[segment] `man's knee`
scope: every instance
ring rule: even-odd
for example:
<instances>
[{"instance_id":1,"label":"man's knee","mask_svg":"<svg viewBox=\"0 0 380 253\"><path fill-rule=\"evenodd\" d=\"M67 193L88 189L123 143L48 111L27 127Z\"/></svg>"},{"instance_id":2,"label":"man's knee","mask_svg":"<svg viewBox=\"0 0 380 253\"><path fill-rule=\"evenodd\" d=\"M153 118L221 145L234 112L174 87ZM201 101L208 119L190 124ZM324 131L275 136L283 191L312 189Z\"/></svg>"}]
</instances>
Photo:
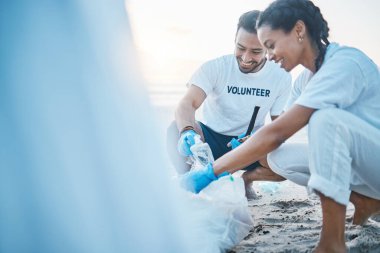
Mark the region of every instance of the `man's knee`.
<instances>
[{"instance_id":1,"label":"man's knee","mask_svg":"<svg viewBox=\"0 0 380 253\"><path fill-rule=\"evenodd\" d=\"M166 142L167 151L169 158L173 166L177 172L178 174L182 174L186 172L190 169L190 167L186 162L186 158L181 156L178 151L177 146L180 134L179 133L175 121L173 121L169 126L167 129L167 144Z\"/></svg>"},{"instance_id":2,"label":"man's knee","mask_svg":"<svg viewBox=\"0 0 380 253\"><path fill-rule=\"evenodd\" d=\"M283 166L281 166L281 158L282 157L278 150L275 150L273 151L267 155L267 159L266 160L267 164L267 168L269 168L274 172L277 174L282 175L280 176L286 175L286 173L283 169Z\"/></svg>"},{"instance_id":3,"label":"man's knee","mask_svg":"<svg viewBox=\"0 0 380 253\"><path fill-rule=\"evenodd\" d=\"M168 139L169 137L174 138L174 136L177 140L179 137L179 135L176 123L175 121L172 121L168 128L167 129L167 135Z\"/></svg>"},{"instance_id":4,"label":"man's knee","mask_svg":"<svg viewBox=\"0 0 380 253\"><path fill-rule=\"evenodd\" d=\"M347 140L350 138L350 122L352 122L352 116L350 113L340 109L334 108L329 108L327 109L322 109L315 112L312 116L309 121L309 142L313 143L313 148L320 146L326 147L327 146L332 145L331 142L338 140L336 139Z\"/></svg>"},{"instance_id":5,"label":"man's knee","mask_svg":"<svg viewBox=\"0 0 380 253\"><path fill-rule=\"evenodd\" d=\"M173 120L167 129L166 144L166 145L169 156L176 155L177 151L177 145L179 137L178 129L177 128L175 120L174 122Z\"/></svg>"}]
</instances>

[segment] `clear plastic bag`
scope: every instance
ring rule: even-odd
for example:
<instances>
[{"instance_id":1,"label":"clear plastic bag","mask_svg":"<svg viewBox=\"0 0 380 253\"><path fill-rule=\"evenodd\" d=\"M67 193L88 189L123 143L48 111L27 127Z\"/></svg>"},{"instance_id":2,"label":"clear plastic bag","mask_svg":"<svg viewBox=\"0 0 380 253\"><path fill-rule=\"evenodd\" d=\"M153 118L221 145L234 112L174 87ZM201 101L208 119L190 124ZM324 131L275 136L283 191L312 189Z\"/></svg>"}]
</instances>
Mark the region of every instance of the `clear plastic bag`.
<instances>
[{"instance_id":1,"label":"clear plastic bag","mask_svg":"<svg viewBox=\"0 0 380 253\"><path fill-rule=\"evenodd\" d=\"M277 192L280 188L280 183L276 182L271 182L263 181L265 182L260 182L259 184L261 191L272 194Z\"/></svg>"},{"instance_id":2,"label":"clear plastic bag","mask_svg":"<svg viewBox=\"0 0 380 253\"><path fill-rule=\"evenodd\" d=\"M205 252L225 252L238 244L248 235L250 230L253 226L253 219L249 210L247 200L245 196L244 182L240 177L236 178L232 176L225 176L213 182L198 194L187 193L190 200L190 207L192 211L191 221L198 226L199 234L202 234L202 238L197 238L196 243L201 244Z\"/></svg>"},{"instance_id":3,"label":"clear plastic bag","mask_svg":"<svg viewBox=\"0 0 380 253\"><path fill-rule=\"evenodd\" d=\"M253 219L248 207L248 202L245 196L245 190L242 178L236 178L231 175L222 177L213 182L198 194L187 192L186 196L190 199L189 203L192 216L188 218L196 225L199 232L194 234L201 235L193 241L199 245L199 248L202 248L202 252L224 252L230 249L242 241L248 234L253 225ZM191 148L193 155L190 161L192 164L191 170L201 169L210 162L214 162L214 159L209 145L200 141L200 139L196 139L196 143Z\"/></svg>"}]
</instances>

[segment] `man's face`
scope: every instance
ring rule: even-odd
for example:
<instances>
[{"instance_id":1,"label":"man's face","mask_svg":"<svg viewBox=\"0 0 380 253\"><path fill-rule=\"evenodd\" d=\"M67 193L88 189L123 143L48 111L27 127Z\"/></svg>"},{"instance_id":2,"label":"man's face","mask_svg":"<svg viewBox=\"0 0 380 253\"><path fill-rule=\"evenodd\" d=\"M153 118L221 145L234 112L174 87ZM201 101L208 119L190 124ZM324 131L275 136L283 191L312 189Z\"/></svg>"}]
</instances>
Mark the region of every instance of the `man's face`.
<instances>
[{"instance_id":1,"label":"man's face","mask_svg":"<svg viewBox=\"0 0 380 253\"><path fill-rule=\"evenodd\" d=\"M235 56L237 60L239 67L240 71L244 73L251 73L256 72L261 69L265 60L266 51L260 43L256 34L247 32L244 28L240 28L237 32L235 40Z\"/></svg>"}]
</instances>

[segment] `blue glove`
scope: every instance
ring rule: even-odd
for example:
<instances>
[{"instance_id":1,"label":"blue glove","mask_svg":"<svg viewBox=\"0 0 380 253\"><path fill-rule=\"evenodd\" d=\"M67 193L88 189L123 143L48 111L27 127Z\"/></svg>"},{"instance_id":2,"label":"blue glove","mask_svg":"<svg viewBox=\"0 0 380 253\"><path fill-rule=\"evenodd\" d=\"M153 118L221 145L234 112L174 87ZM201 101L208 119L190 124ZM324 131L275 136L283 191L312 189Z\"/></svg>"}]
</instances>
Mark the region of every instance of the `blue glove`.
<instances>
[{"instance_id":1,"label":"blue glove","mask_svg":"<svg viewBox=\"0 0 380 253\"><path fill-rule=\"evenodd\" d=\"M177 147L179 152L182 156L191 156L192 154L190 147L194 145L195 143L195 139L196 135L200 140L200 136L193 130L187 130L181 134Z\"/></svg>"},{"instance_id":2,"label":"blue glove","mask_svg":"<svg viewBox=\"0 0 380 253\"><path fill-rule=\"evenodd\" d=\"M181 179L180 183L182 187L192 192L197 193L198 193L207 186L213 181L218 179L219 178L230 174L228 172L224 172L218 176L215 175L211 162L204 167L204 168L200 170L192 171L188 172L181 177Z\"/></svg>"},{"instance_id":3,"label":"blue glove","mask_svg":"<svg viewBox=\"0 0 380 253\"><path fill-rule=\"evenodd\" d=\"M245 133L244 133L240 135L239 135L237 139L235 138L233 138L230 142L232 149L234 149L238 147L238 146L242 144L242 143L237 140L245 137Z\"/></svg>"}]
</instances>

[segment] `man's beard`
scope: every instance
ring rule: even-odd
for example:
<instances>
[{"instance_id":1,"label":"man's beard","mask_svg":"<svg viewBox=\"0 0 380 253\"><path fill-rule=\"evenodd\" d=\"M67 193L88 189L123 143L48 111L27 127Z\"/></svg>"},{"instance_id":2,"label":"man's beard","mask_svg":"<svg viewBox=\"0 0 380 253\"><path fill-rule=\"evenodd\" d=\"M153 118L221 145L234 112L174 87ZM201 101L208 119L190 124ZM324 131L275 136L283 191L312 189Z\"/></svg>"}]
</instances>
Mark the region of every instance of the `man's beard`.
<instances>
[{"instance_id":1,"label":"man's beard","mask_svg":"<svg viewBox=\"0 0 380 253\"><path fill-rule=\"evenodd\" d=\"M266 61L266 60L265 56L260 62L253 62L253 63L250 68L243 68L241 65L241 63L242 61L240 57L238 59L237 57L238 66L240 71L245 74L258 72L264 65Z\"/></svg>"}]
</instances>

